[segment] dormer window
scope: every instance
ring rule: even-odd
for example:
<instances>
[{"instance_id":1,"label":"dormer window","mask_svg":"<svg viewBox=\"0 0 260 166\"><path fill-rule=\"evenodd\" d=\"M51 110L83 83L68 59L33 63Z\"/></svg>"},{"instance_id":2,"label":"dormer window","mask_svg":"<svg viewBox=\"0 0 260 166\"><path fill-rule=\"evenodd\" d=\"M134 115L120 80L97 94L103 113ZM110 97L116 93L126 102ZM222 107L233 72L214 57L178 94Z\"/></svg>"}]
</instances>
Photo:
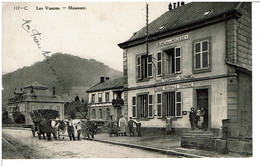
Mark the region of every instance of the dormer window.
<instances>
[{"instance_id":1,"label":"dormer window","mask_svg":"<svg viewBox=\"0 0 260 166\"><path fill-rule=\"evenodd\" d=\"M158 29L160 30L164 29L166 25L167 24L163 25Z\"/></svg>"},{"instance_id":2,"label":"dormer window","mask_svg":"<svg viewBox=\"0 0 260 166\"><path fill-rule=\"evenodd\" d=\"M203 15L204 16L206 16L212 13L213 10L208 10L210 11L206 11Z\"/></svg>"}]
</instances>

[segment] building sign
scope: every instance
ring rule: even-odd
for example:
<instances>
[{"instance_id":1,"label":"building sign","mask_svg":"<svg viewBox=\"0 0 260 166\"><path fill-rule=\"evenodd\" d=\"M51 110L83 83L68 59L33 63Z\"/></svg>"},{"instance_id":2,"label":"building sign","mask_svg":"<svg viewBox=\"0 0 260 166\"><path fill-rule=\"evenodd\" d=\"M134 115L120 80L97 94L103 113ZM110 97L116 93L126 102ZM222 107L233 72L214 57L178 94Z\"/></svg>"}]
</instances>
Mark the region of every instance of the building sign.
<instances>
[{"instance_id":1,"label":"building sign","mask_svg":"<svg viewBox=\"0 0 260 166\"><path fill-rule=\"evenodd\" d=\"M157 80L157 83L172 82L176 81L181 80L193 79L194 77L194 75L181 75L179 76L167 78L163 78L159 80Z\"/></svg>"},{"instance_id":2,"label":"building sign","mask_svg":"<svg viewBox=\"0 0 260 166\"><path fill-rule=\"evenodd\" d=\"M188 88L192 88L193 87L193 83L188 83L184 84L180 84L170 85L160 87L156 87L155 90L155 92L159 92L171 90L182 89Z\"/></svg>"},{"instance_id":3,"label":"building sign","mask_svg":"<svg viewBox=\"0 0 260 166\"><path fill-rule=\"evenodd\" d=\"M180 42L186 40L188 40L188 35L183 35L185 36L182 36L168 40L164 41L158 43L159 48L160 47L175 43Z\"/></svg>"}]
</instances>

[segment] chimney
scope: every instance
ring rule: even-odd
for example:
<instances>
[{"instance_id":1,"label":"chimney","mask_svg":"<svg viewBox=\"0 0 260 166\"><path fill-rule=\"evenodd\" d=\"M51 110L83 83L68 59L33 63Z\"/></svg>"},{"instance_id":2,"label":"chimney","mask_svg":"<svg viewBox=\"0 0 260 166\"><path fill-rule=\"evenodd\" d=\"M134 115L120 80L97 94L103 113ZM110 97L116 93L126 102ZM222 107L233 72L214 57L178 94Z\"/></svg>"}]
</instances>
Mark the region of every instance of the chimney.
<instances>
[{"instance_id":1,"label":"chimney","mask_svg":"<svg viewBox=\"0 0 260 166\"><path fill-rule=\"evenodd\" d=\"M111 77L105 77L105 79L107 82L110 78Z\"/></svg>"},{"instance_id":2,"label":"chimney","mask_svg":"<svg viewBox=\"0 0 260 166\"><path fill-rule=\"evenodd\" d=\"M53 87L53 95L55 95L55 87Z\"/></svg>"},{"instance_id":3,"label":"chimney","mask_svg":"<svg viewBox=\"0 0 260 166\"><path fill-rule=\"evenodd\" d=\"M181 2L181 6L186 4L185 3L185 2Z\"/></svg>"},{"instance_id":4,"label":"chimney","mask_svg":"<svg viewBox=\"0 0 260 166\"><path fill-rule=\"evenodd\" d=\"M168 6L169 11L172 10L172 4L170 2Z\"/></svg>"},{"instance_id":5,"label":"chimney","mask_svg":"<svg viewBox=\"0 0 260 166\"><path fill-rule=\"evenodd\" d=\"M104 77L100 77L100 83L103 83L104 81Z\"/></svg>"},{"instance_id":6,"label":"chimney","mask_svg":"<svg viewBox=\"0 0 260 166\"><path fill-rule=\"evenodd\" d=\"M176 3L174 1L173 5L173 9L177 8L176 7Z\"/></svg>"},{"instance_id":7,"label":"chimney","mask_svg":"<svg viewBox=\"0 0 260 166\"><path fill-rule=\"evenodd\" d=\"M20 88L21 92L23 91L22 87L21 90Z\"/></svg>"},{"instance_id":8,"label":"chimney","mask_svg":"<svg viewBox=\"0 0 260 166\"><path fill-rule=\"evenodd\" d=\"M34 93L33 88L33 86L31 86L31 93Z\"/></svg>"},{"instance_id":9,"label":"chimney","mask_svg":"<svg viewBox=\"0 0 260 166\"><path fill-rule=\"evenodd\" d=\"M180 2L177 2L177 7L181 6L180 5Z\"/></svg>"}]
</instances>

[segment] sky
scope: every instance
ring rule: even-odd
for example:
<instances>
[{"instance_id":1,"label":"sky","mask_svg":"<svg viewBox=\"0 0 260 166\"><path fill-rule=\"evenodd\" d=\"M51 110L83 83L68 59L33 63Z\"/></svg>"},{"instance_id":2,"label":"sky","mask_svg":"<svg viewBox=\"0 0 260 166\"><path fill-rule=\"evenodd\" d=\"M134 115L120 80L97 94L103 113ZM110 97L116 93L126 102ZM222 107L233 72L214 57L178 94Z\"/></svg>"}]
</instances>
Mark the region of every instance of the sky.
<instances>
[{"instance_id":1,"label":"sky","mask_svg":"<svg viewBox=\"0 0 260 166\"><path fill-rule=\"evenodd\" d=\"M14 71L25 66L29 66L44 59L41 51L50 51L49 55L57 52L66 53L88 59L94 59L103 63L119 71L123 71L123 50L118 47L118 44L127 40L138 30L145 26L145 9L146 7L144 2L103 2L69 3L57 2L53 3L37 2L2 2L2 73L6 73ZM149 2L149 23L168 10L168 2ZM46 10L45 6L62 8L63 6L85 7L87 10ZM27 6L27 10L20 9L18 10L14 9L18 6L22 7ZM33 36L32 30L41 34ZM30 30L26 29L25 25L29 25ZM36 8L40 9L42 6L43 10L36 10ZM28 24L23 23L30 20ZM36 43L34 39L38 40Z\"/></svg>"}]
</instances>

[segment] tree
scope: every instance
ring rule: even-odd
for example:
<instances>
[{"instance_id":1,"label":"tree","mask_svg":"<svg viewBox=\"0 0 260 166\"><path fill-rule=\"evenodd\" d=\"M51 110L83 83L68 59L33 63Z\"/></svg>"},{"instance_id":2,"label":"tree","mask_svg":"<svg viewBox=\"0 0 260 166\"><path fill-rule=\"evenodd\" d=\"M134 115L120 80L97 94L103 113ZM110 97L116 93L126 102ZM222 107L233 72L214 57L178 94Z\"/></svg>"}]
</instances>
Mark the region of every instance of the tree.
<instances>
[{"instance_id":1,"label":"tree","mask_svg":"<svg viewBox=\"0 0 260 166\"><path fill-rule=\"evenodd\" d=\"M17 111L16 110L13 114L13 118L15 123L21 124L25 123L25 117L21 112Z\"/></svg>"}]
</instances>

